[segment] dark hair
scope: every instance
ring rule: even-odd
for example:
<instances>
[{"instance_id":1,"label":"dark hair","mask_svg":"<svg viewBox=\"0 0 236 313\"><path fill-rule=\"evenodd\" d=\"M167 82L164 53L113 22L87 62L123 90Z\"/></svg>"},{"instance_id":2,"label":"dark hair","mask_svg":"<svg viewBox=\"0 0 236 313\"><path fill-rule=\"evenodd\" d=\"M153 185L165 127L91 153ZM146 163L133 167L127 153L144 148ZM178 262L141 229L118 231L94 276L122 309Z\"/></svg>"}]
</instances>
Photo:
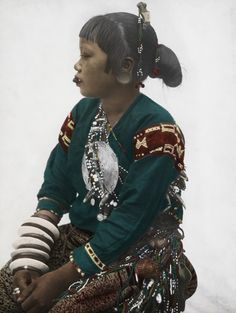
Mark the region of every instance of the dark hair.
<instances>
[{"instance_id":1,"label":"dark hair","mask_svg":"<svg viewBox=\"0 0 236 313\"><path fill-rule=\"evenodd\" d=\"M122 63L126 57L132 57L134 60L133 79L137 81L137 68L139 59L139 55L137 51L138 41L138 17L132 14L123 12L117 12L93 17L85 23L80 32L79 36L86 39L97 43L100 48L108 55L108 59L106 71L112 70L115 75L119 75L122 65ZM142 43L143 41L142 64L143 76L142 80L145 80L149 76L153 78L156 77L153 73L153 69L155 68L155 60L157 50L160 57L158 64L159 73L157 77L162 79L167 86L175 87L181 84L182 80L182 73L180 64L177 57L173 51L164 45L159 45L156 33L151 25L148 25L143 31Z\"/></svg>"}]
</instances>

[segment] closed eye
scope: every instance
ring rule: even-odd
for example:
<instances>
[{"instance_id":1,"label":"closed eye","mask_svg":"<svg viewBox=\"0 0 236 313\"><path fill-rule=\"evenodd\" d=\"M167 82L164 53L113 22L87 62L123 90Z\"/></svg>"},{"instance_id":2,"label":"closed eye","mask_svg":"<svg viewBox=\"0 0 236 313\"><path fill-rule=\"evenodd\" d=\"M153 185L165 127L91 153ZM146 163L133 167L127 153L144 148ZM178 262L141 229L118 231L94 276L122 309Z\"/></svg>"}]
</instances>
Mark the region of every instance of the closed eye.
<instances>
[{"instance_id":1,"label":"closed eye","mask_svg":"<svg viewBox=\"0 0 236 313\"><path fill-rule=\"evenodd\" d=\"M85 54L81 54L80 57L83 58L89 58L91 56L89 54L83 53Z\"/></svg>"}]
</instances>

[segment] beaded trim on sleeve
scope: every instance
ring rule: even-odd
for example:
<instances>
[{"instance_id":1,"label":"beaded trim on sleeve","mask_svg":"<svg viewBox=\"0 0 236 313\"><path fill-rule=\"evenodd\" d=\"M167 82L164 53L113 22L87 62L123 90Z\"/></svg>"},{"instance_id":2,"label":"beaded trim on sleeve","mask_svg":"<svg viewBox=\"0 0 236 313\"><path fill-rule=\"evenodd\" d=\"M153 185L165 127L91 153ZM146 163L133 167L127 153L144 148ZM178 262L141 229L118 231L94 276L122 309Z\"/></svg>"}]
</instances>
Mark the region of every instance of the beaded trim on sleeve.
<instances>
[{"instance_id":1,"label":"beaded trim on sleeve","mask_svg":"<svg viewBox=\"0 0 236 313\"><path fill-rule=\"evenodd\" d=\"M75 127L75 123L73 120L72 113L70 113L65 120L61 128L61 130L59 136L59 142L64 151L67 152L70 145L73 131Z\"/></svg>"},{"instance_id":2,"label":"beaded trim on sleeve","mask_svg":"<svg viewBox=\"0 0 236 313\"><path fill-rule=\"evenodd\" d=\"M73 251L72 250L69 256L70 261L74 266L76 270L81 277L84 277L85 275L85 274L75 262L74 259L73 255Z\"/></svg>"},{"instance_id":3,"label":"beaded trim on sleeve","mask_svg":"<svg viewBox=\"0 0 236 313\"><path fill-rule=\"evenodd\" d=\"M85 245L85 249L87 253L91 259L99 269L104 270L104 269L106 266L99 258L94 251L91 246L90 243L88 243Z\"/></svg>"},{"instance_id":4,"label":"beaded trim on sleeve","mask_svg":"<svg viewBox=\"0 0 236 313\"><path fill-rule=\"evenodd\" d=\"M173 124L161 123L162 124L157 124L147 128L140 130L135 134L134 139L134 159L136 160L140 159L145 156L153 154L161 155L162 154L166 154L170 156L174 159L175 163L175 167L181 172L184 168L184 150L185 152L184 143L184 139L180 129L177 125Z\"/></svg>"}]
</instances>

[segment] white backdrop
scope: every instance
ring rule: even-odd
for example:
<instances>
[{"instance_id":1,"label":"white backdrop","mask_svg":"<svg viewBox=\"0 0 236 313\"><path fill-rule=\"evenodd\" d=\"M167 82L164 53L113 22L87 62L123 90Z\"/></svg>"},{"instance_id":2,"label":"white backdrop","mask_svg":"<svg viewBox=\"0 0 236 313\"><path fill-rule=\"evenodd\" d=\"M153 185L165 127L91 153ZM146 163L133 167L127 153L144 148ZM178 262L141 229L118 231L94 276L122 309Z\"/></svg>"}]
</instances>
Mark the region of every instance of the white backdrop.
<instances>
[{"instance_id":1,"label":"white backdrop","mask_svg":"<svg viewBox=\"0 0 236 313\"><path fill-rule=\"evenodd\" d=\"M234 185L236 179L235 162L236 156L235 141L235 88L236 78L235 71L236 43L236 2L232 0L148 0L148 5L152 19L152 23L158 33L159 41L171 47L177 54L183 67L184 77L182 86L176 89L165 88L158 80L150 80L146 82L145 93L167 108L172 113L186 135L186 162L189 179L188 188L184 195L187 208L185 212L184 228L186 234L185 248L198 273L199 287L194 297L187 302L186 313L217 313L236 312L236 273L235 269L236 243L236 216L234 211L236 206L236 197ZM12 242L16 236L16 230L21 222L32 213L36 205L36 194L41 185L44 167L50 151L56 143L59 130L66 115L81 97L77 88L71 83L74 74L73 65L79 56L78 43L78 33L84 22L91 16L116 11L125 11L136 13L136 1L132 0L89 0L0 0L0 142L0 266L8 260Z\"/></svg>"}]
</instances>

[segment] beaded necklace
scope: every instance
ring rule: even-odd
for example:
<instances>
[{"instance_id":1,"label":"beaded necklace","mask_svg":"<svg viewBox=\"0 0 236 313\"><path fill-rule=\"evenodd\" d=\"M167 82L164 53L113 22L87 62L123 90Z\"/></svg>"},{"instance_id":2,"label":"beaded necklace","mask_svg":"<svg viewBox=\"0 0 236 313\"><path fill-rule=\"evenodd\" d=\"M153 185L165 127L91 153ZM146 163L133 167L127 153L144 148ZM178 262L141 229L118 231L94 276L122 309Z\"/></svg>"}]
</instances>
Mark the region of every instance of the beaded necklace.
<instances>
[{"instance_id":1,"label":"beaded necklace","mask_svg":"<svg viewBox=\"0 0 236 313\"><path fill-rule=\"evenodd\" d=\"M117 140L107 119L106 113L104 111L100 103L98 110L91 127L89 133L82 164L82 172L86 187L89 190L83 201L88 202L93 206L98 202L99 210L97 217L98 221L103 221L110 214L111 210L117 207L118 203L118 198L114 191L119 179L122 184L123 182L119 171L126 174L129 172L118 164L118 160L113 150L109 145L109 136L111 132L116 140Z\"/></svg>"}]
</instances>

